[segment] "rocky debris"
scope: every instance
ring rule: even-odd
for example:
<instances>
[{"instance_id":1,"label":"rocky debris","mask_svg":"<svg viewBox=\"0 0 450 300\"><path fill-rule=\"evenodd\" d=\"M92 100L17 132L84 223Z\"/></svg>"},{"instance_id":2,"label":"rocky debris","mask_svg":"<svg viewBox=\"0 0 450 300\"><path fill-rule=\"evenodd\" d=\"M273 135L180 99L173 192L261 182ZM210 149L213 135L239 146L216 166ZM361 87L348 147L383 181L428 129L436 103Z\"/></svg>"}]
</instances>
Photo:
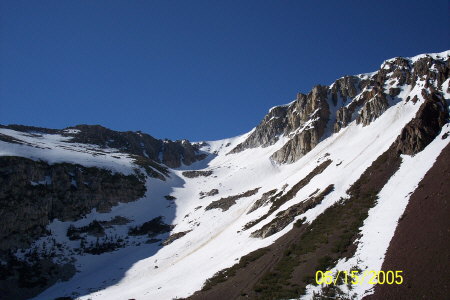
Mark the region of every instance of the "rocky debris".
<instances>
[{"instance_id":1,"label":"rocky debris","mask_svg":"<svg viewBox=\"0 0 450 300\"><path fill-rule=\"evenodd\" d=\"M360 233L360 229L368 215L368 211L375 205L378 193L399 167L402 159L391 148L379 157L347 191L349 198L340 200L328 208L314 220L310 223L295 225L292 230L280 238L281 242L274 243L279 250L277 259L271 259L273 254L268 258L261 272L257 274L252 286L248 287L240 287L240 291L248 294L250 299L265 299L298 298L304 294L306 285L314 283L314 275L317 270L328 270L334 267L336 261L353 256L357 248L353 243ZM256 265L250 265L249 269L256 269ZM226 288L232 288L229 284Z\"/></svg>"},{"instance_id":2,"label":"rocky debris","mask_svg":"<svg viewBox=\"0 0 450 300\"><path fill-rule=\"evenodd\" d=\"M173 225L169 225L163 222L164 217L160 216L146 222L139 226L131 227L129 230L128 234L133 236L140 235L147 235L150 237L154 237L158 235L163 233L170 232L174 227Z\"/></svg>"},{"instance_id":3,"label":"rocky debris","mask_svg":"<svg viewBox=\"0 0 450 300\"><path fill-rule=\"evenodd\" d=\"M265 205L267 205L272 196L277 192L277 189L273 189L263 194L260 199L256 200L252 207L250 209L247 213L248 214Z\"/></svg>"},{"instance_id":4,"label":"rocky debris","mask_svg":"<svg viewBox=\"0 0 450 300\"><path fill-rule=\"evenodd\" d=\"M260 188L261 187L259 187L252 190L250 190L240 194L227 197L211 202L205 209L205 211L213 209L217 209L219 208L223 210L221 211L226 211L232 206L237 203L235 201L241 198L248 197L252 196L256 194Z\"/></svg>"},{"instance_id":5,"label":"rocky debris","mask_svg":"<svg viewBox=\"0 0 450 300\"><path fill-rule=\"evenodd\" d=\"M333 131L336 132L345 127L353 121L364 126L368 125L384 113L387 109L398 101L397 97L405 85L410 84L413 88L418 81L424 82L424 89L431 89L436 96L442 96L441 92L445 89L442 85L449 76L450 70L450 61L448 57L434 59L428 55L413 62L403 58L396 58L384 62L380 69L372 74L355 76L346 76L337 80L330 86L315 86L308 95L299 93L296 100L289 104L272 108L247 139L231 150L229 154L241 152L246 149L258 147L265 147L275 144L281 136L289 137L288 141L270 157L277 163L293 163L310 151L323 139ZM418 97L414 97L413 101L417 101Z\"/></svg>"},{"instance_id":6,"label":"rocky debris","mask_svg":"<svg viewBox=\"0 0 450 300\"><path fill-rule=\"evenodd\" d=\"M262 227L262 228L251 233L251 237L258 238L265 238L274 234L280 231L293 222L298 215L300 215L320 204L324 198L326 196L334 190L334 185L332 184L327 187L318 195L310 198L304 201L294 205L283 211L277 213L276 217L270 222Z\"/></svg>"},{"instance_id":7,"label":"rocky debris","mask_svg":"<svg viewBox=\"0 0 450 300\"><path fill-rule=\"evenodd\" d=\"M46 233L45 226L56 218L62 221L73 221L81 218L94 208L100 212L107 212L120 202L127 202L134 201L144 196L146 191L145 182L133 175L125 175L93 167L89 168L74 164L62 163L50 165L41 161L35 161L21 157L0 157L0 216L0 251L20 247L26 247L34 239Z\"/></svg>"},{"instance_id":8,"label":"rocky debris","mask_svg":"<svg viewBox=\"0 0 450 300\"><path fill-rule=\"evenodd\" d=\"M278 209L279 207L288 201L294 198L296 194L310 182L314 177L322 173L332 162L332 160L328 159L317 166L307 175L290 189L287 193L276 199L274 201L269 211L269 213L271 213Z\"/></svg>"},{"instance_id":9,"label":"rocky debris","mask_svg":"<svg viewBox=\"0 0 450 300\"><path fill-rule=\"evenodd\" d=\"M170 235L166 240L161 243L163 244L161 245L166 246L170 244L176 240L184 236L192 230L188 230L186 231L178 232Z\"/></svg>"},{"instance_id":10,"label":"rocky debris","mask_svg":"<svg viewBox=\"0 0 450 300\"><path fill-rule=\"evenodd\" d=\"M307 185L311 180L313 178L317 175L323 172L332 162L331 160L326 160L316 167L306 176L291 188L286 194L282 195L284 188L279 193L272 196L268 199L268 202L272 203L272 204L268 212L259 218L251 221L244 225L242 230L246 230L252 227L268 217L282 205L288 201L294 198L298 191Z\"/></svg>"},{"instance_id":11,"label":"rocky debris","mask_svg":"<svg viewBox=\"0 0 450 300\"><path fill-rule=\"evenodd\" d=\"M439 94L435 92L429 94L425 92L423 94L425 101L419 109L416 115L402 130L395 143L396 150L401 154L413 155L423 150L440 132L443 125L448 122L448 116L449 114L445 99Z\"/></svg>"},{"instance_id":12,"label":"rocky debris","mask_svg":"<svg viewBox=\"0 0 450 300\"><path fill-rule=\"evenodd\" d=\"M202 198L213 196L218 194L219 192L219 190L217 189L214 189L210 190L211 191L204 193L206 192L201 192L199 193L200 199L204 199Z\"/></svg>"},{"instance_id":13,"label":"rocky debris","mask_svg":"<svg viewBox=\"0 0 450 300\"><path fill-rule=\"evenodd\" d=\"M173 201L177 199L176 197L169 195L165 195L164 198L169 201Z\"/></svg>"},{"instance_id":14,"label":"rocky debris","mask_svg":"<svg viewBox=\"0 0 450 300\"><path fill-rule=\"evenodd\" d=\"M202 176L203 177L207 177L213 174L213 171L209 170L204 171L200 170L195 170L191 171L186 171L182 172L182 175L188 178L194 178Z\"/></svg>"}]
</instances>

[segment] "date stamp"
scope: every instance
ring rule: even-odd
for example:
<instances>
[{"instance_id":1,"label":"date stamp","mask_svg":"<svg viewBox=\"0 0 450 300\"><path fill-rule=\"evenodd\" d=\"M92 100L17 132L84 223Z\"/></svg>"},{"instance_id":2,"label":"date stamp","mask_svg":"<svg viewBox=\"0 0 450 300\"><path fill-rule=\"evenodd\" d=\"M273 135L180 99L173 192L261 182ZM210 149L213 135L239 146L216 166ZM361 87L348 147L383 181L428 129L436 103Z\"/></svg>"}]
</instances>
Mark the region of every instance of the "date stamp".
<instances>
[{"instance_id":1,"label":"date stamp","mask_svg":"<svg viewBox=\"0 0 450 300\"><path fill-rule=\"evenodd\" d=\"M388 284L390 285L395 284L399 285L403 283L403 271L371 271L367 270L363 272L355 271L336 271L333 275L332 271L317 271L315 277L316 284L339 285L344 283L347 284L352 284L356 285L365 283L366 282L370 284Z\"/></svg>"}]
</instances>

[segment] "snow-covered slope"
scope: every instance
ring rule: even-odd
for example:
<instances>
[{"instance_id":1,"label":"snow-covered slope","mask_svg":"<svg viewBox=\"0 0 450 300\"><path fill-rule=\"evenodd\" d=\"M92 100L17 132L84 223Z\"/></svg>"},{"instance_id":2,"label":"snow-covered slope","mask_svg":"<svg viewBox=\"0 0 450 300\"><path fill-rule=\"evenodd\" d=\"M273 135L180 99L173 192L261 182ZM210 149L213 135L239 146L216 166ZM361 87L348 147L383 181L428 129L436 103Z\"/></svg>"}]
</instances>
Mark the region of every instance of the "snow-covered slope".
<instances>
[{"instance_id":1,"label":"snow-covered slope","mask_svg":"<svg viewBox=\"0 0 450 300\"><path fill-rule=\"evenodd\" d=\"M448 71L443 76L448 78L423 78L423 81L391 80L383 89L387 95L392 87L400 89L372 119L362 115L375 111L369 109L371 100L364 95L371 92L373 83L366 83L351 99L343 100L342 95L333 103L331 91L328 96L329 118L318 143L287 165L273 159L273 154L283 149L301 131L307 131L314 121L311 117L294 130L280 134L272 142L258 146L247 141L255 136L254 131L262 130L264 124L244 135L224 140L200 143L200 150L209 155L203 161L169 170L168 175L161 173L165 180L146 176L147 192L143 198L115 206L108 212L93 211L77 220L69 221L53 220L46 228L52 233L35 241L30 248L42 253L55 241L63 246L55 250L54 262L74 262L77 273L67 281L59 281L38 295L34 299L50 299L67 296L83 299L170 299L189 296L201 289L206 280L221 270L235 265L240 258L253 251L273 244L292 229L296 221L304 218L303 224L311 224L321 214L341 199L348 197L348 191L367 169L398 140L404 129L416 116L428 98L425 92L438 94L450 105ZM379 269L398 221L408 202L408 198L450 139L444 137L450 130L449 124L445 124L437 137L422 151L413 156L402 155L400 167L379 193L376 205L370 209L357 241L357 251L349 258L339 258L332 270L348 270L356 264L364 271ZM26 133L0 127L0 133L21 143L0 139L0 155L25 157L53 164L63 162L107 169L127 175L137 175L145 173L130 155L119 150L80 143L69 143L70 138L55 134ZM273 234L261 239L252 234L278 218L281 213L323 191L331 184L334 188L320 202L294 216L287 226L280 226ZM88 234L82 239L69 239L67 232L70 226L81 228L95 221L108 222L118 217L126 218L129 222L104 227L105 235L100 237ZM287 195L292 188L319 166L328 161L332 162L321 172L316 174L291 197L276 207L269 200L259 206L254 204L273 189L281 196ZM138 226L161 216L165 223L172 226L170 232L163 232L152 235L130 235L130 227ZM92 254L81 251L82 243L106 243L108 237L123 241L114 251ZM343 111L342 107L351 107L352 117L344 119L349 123L332 131L338 111ZM449 51L429 56L418 56L408 60L412 65L422 58L431 58L448 65ZM371 292L372 285L364 284L352 290L358 299ZM321 287L308 284L304 298L309 300ZM360 80L376 81L377 72L359 75ZM380 70L389 70L389 64L394 64L394 59L384 62ZM26 251L18 250L17 255L24 258ZM231 151L239 145L248 145L237 151ZM259 219L254 226L246 227L249 223ZM449 110L441 108L447 115Z\"/></svg>"}]
</instances>

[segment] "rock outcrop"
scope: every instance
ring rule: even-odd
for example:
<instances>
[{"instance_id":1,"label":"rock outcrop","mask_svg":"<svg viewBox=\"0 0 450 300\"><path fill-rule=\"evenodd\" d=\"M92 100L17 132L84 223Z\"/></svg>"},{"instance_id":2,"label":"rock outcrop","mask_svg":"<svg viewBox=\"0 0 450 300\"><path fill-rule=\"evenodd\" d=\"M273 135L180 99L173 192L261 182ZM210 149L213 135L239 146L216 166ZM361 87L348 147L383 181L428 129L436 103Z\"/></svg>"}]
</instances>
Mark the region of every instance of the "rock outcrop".
<instances>
[{"instance_id":1,"label":"rock outcrop","mask_svg":"<svg viewBox=\"0 0 450 300\"><path fill-rule=\"evenodd\" d=\"M213 171L209 170L194 170L190 171L184 171L183 170L182 175L188 178L205 177L207 177L213 174Z\"/></svg>"},{"instance_id":2,"label":"rock outcrop","mask_svg":"<svg viewBox=\"0 0 450 300\"><path fill-rule=\"evenodd\" d=\"M237 195L230 196L211 202L205 209L205 211L213 209L217 209L219 208L223 211L227 211L230 207L236 204L236 200L246 197L249 197L254 195L258 193L260 187L253 189Z\"/></svg>"},{"instance_id":3,"label":"rock outcrop","mask_svg":"<svg viewBox=\"0 0 450 300\"><path fill-rule=\"evenodd\" d=\"M166 246L170 244L176 240L184 236L192 230L187 230L189 231L184 231L171 234L167 239L162 242L162 245Z\"/></svg>"},{"instance_id":4,"label":"rock outcrop","mask_svg":"<svg viewBox=\"0 0 450 300\"><path fill-rule=\"evenodd\" d=\"M74 164L62 163L50 165L41 161L35 161L21 157L14 157L2 156L0 160L0 250L8 250L26 246L34 239L46 233L45 227L51 220L56 219L64 221L80 219L94 208L101 212L106 212L119 203L133 201L143 197L146 191L145 182L133 175L124 175L93 167L89 168Z\"/></svg>"},{"instance_id":5,"label":"rock outcrop","mask_svg":"<svg viewBox=\"0 0 450 300\"><path fill-rule=\"evenodd\" d=\"M430 94L424 92L423 95L425 101L421 106L415 118L412 119L402 130L395 143L396 150L401 154L413 155L423 150L427 145L433 141L435 137L439 134L444 124L448 122L449 114L445 99L438 93L434 92Z\"/></svg>"},{"instance_id":6,"label":"rock outcrop","mask_svg":"<svg viewBox=\"0 0 450 300\"><path fill-rule=\"evenodd\" d=\"M287 209L279 212L273 220L259 229L251 233L251 236L255 238L265 238L274 234L280 231L294 221L296 217L304 213L308 210L313 208L322 202L325 196L326 196L334 190L334 185L330 185L322 191L319 195L311 197L302 202L293 205Z\"/></svg>"},{"instance_id":7,"label":"rock outcrop","mask_svg":"<svg viewBox=\"0 0 450 300\"><path fill-rule=\"evenodd\" d=\"M213 189L208 192L201 192L199 193L200 199L202 199L206 197L210 197L218 194L219 192L219 190L217 189Z\"/></svg>"},{"instance_id":8,"label":"rock outcrop","mask_svg":"<svg viewBox=\"0 0 450 300\"><path fill-rule=\"evenodd\" d=\"M423 93L441 97L443 92L449 92L450 87L442 85L449 78L450 68L450 62L449 57L430 56L424 55L413 59L397 58L385 61L377 72L355 76L346 76L339 79L329 86L315 86L308 95L298 94L297 99L289 104L272 108L251 134L241 143L231 150L230 154L237 153L250 148L271 146L277 142L282 136L287 138L287 142L270 157L277 163L291 163L296 161L314 148L321 140L345 127L353 121L366 127L382 115L388 108L404 99L399 98L401 91L409 92L415 88L420 88ZM412 100L415 104L418 100L417 95Z\"/></svg>"}]
</instances>

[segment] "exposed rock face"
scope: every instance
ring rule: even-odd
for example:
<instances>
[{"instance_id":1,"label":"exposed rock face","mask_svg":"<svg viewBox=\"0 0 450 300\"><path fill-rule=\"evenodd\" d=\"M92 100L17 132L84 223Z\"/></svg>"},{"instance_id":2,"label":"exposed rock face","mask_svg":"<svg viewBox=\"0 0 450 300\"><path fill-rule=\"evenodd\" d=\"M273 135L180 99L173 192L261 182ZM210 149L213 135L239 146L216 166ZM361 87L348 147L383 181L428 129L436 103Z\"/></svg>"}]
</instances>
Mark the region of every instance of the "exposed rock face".
<instances>
[{"instance_id":1,"label":"exposed rock face","mask_svg":"<svg viewBox=\"0 0 450 300\"><path fill-rule=\"evenodd\" d=\"M236 204L236 200L241 199L239 198L249 197L256 194L260 188L261 187L259 187L252 190L250 190L240 194L227 197L211 202L205 209L205 211L213 209L219 208L223 211L227 211L230 207Z\"/></svg>"},{"instance_id":2,"label":"exposed rock face","mask_svg":"<svg viewBox=\"0 0 450 300\"><path fill-rule=\"evenodd\" d=\"M199 193L200 197L200 199L204 199L202 198L213 196L218 194L219 192L219 190L217 189L213 189L208 192L201 192Z\"/></svg>"},{"instance_id":3,"label":"exposed rock face","mask_svg":"<svg viewBox=\"0 0 450 300\"><path fill-rule=\"evenodd\" d=\"M117 148L123 152L132 154L153 160L160 163L163 163L169 167L174 168L180 167L181 163L188 165L205 158L206 154L200 153L197 146L192 144L186 140L178 140L176 141L155 139L154 137L139 131L135 132L130 131L122 132L112 130L99 125L79 125L61 130L19 125L2 126L3 127L25 132L35 132L53 134L62 134L73 138L68 142L78 143L93 144L102 147L106 147Z\"/></svg>"},{"instance_id":4,"label":"exposed rock face","mask_svg":"<svg viewBox=\"0 0 450 300\"><path fill-rule=\"evenodd\" d=\"M425 101L420 108L415 118L410 121L402 130L400 135L395 142L396 150L401 154L413 155L423 150L439 133L443 125L448 122L449 112L445 101L440 94L437 93L427 94L424 91L423 95Z\"/></svg>"},{"instance_id":5,"label":"exposed rock face","mask_svg":"<svg viewBox=\"0 0 450 300\"><path fill-rule=\"evenodd\" d=\"M142 225L130 228L129 233L129 235L147 235L150 237L154 237L158 235L163 233L170 232L174 227L173 225L169 225L163 222L164 217L160 216L153 219L142 224Z\"/></svg>"},{"instance_id":6,"label":"exposed rock face","mask_svg":"<svg viewBox=\"0 0 450 300\"><path fill-rule=\"evenodd\" d=\"M318 195L314 197L311 197L304 201L293 205L287 209L278 213L274 219L269 223L265 225L260 229L253 232L250 236L257 238L265 238L274 234L280 231L290 224L297 216L302 214L308 210L316 206L321 203L325 196L334 190L334 185L331 185L326 188Z\"/></svg>"},{"instance_id":7,"label":"exposed rock face","mask_svg":"<svg viewBox=\"0 0 450 300\"><path fill-rule=\"evenodd\" d=\"M207 177L213 174L213 171L209 170L203 170L205 171L200 170L200 171L195 170L193 171L186 171L182 172L182 175L188 178L205 177Z\"/></svg>"},{"instance_id":8,"label":"exposed rock face","mask_svg":"<svg viewBox=\"0 0 450 300\"><path fill-rule=\"evenodd\" d=\"M301 180L297 183L288 191L284 194L284 190L286 186L284 186L280 192L275 194L271 191L264 194L262 198L257 200L254 205L251 209L256 209L255 206L259 207L260 205L265 204L271 203L271 206L268 212L259 218L251 221L244 225L243 230L247 230L260 222L265 219L285 203L290 200L294 198L299 191L304 187L316 176L324 171L332 162L331 160L326 160L316 167L307 175Z\"/></svg>"},{"instance_id":9,"label":"exposed rock face","mask_svg":"<svg viewBox=\"0 0 450 300\"><path fill-rule=\"evenodd\" d=\"M280 106L272 108L269 113L244 142L236 146L230 153L236 153L248 148L252 148L260 146L266 147L271 145L278 141L281 135L292 137L292 142L283 150L273 156L274 160L281 162L292 162L294 158L310 150L311 145L318 142L319 138L324 132L329 114L329 107L327 101L327 88L323 86L317 86L307 95L299 93L296 100L287 106ZM310 148L303 151L302 146ZM296 146L301 146L297 152ZM295 147L296 151L292 151Z\"/></svg>"},{"instance_id":10,"label":"exposed rock face","mask_svg":"<svg viewBox=\"0 0 450 300\"><path fill-rule=\"evenodd\" d=\"M279 106L272 108L262 121L244 142L238 145L229 152L232 153L237 153L242 151L246 149L261 146L265 147L273 144L277 141L279 136L284 133L284 128L287 126L286 121L287 123L286 117L288 106Z\"/></svg>"},{"instance_id":11,"label":"exposed rock face","mask_svg":"<svg viewBox=\"0 0 450 300\"><path fill-rule=\"evenodd\" d=\"M367 101L363 106L360 111L360 113L356 120L357 124L369 125L373 121L383 114L389 107L389 104L385 94L381 90L377 89L374 89L367 93L369 94L366 97L371 99L371 101Z\"/></svg>"},{"instance_id":12,"label":"exposed rock face","mask_svg":"<svg viewBox=\"0 0 450 300\"><path fill-rule=\"evenodd\" d=\"M353 121L364 126L368 125L380 116L391 106L404 99L397 98L403 90L408 91L419 85L421 90L442 98L442 92L448 92L449 87L442 84L449 78L450 68L450 61L448 57L438 57L424 56L413 60L402 58L397 58L385 61L377 72L355 76L346 76L339 79L329 86L315 86L308 95L298 94L297 99L288 105L273 107L245 141L235 147L230 153L237 153L246 149L258 147L265 147L275 144L281 136L287 137L288 141L278 150L274 152L271 158L278 163L291 163L296 161L316 146L321 140L345 127ZM419 100L417 96L412 99L414 103Z\"/></svg>"},{"instance_id":13,"label":"exposed rock face","mask_svg":"<svg viewBox=\"0 0 450 300\"><path fill-rule=\"evenodd\" d=\"M277 189L273 189L263 194L261 198L256 201L247 213L248 214L265 205L267 205L272 196L277 192Z\"/></svg>"},{"instance_id":14,"label":"exposed rock face","mask_svg":"<svg viewBox=\"0 0 450 300\"><path fill-rule=\"evenodd\" d=\"M113 206L121 202L130 202L143 197L146 191L145 183L136 176L131 175L113 174L109 171L96 168L89 168L79 165L64 163L50 165L41 161L35 161L20 157L0 157L0 251L14 248L27 246L30 241L45 233L45 226L52 220L56 218L64 221L80 219L94 208L101 212L107 212Z\"/></svg>"},{"instance_id":15,"label":"exposed rock face","mask_svg":"<svg viewBox=\"0 0 450 300\"><path fill-rule=\"evenodd\" d=\"M317 86L307 96L300 93L297 100L297 104L294 108L295 112L301 111L298 114L299 118L298 125L299 130L292 132L292 138L280 149L271 156L272 159L280 163L291 163L297 160L309 151L319 143L320 139L324 133L327 125L330 112L327 100L327 87ZM294 125L298 122L290 122ZM293 125L291 129L296 129Z\"/></svg>"},{"instance_id":16,"label":"exposed rock face","mask_svg":"<svg viewBox=\"0 0 450 300\"><path fill-rule=\"evenodd\" d=\"M192 230L187 230L189 231L184 231L171 234L166 240L162 242L162 245L166 246L170 244L176 240L184 236Z\"/></svg>"}]
</instances>

